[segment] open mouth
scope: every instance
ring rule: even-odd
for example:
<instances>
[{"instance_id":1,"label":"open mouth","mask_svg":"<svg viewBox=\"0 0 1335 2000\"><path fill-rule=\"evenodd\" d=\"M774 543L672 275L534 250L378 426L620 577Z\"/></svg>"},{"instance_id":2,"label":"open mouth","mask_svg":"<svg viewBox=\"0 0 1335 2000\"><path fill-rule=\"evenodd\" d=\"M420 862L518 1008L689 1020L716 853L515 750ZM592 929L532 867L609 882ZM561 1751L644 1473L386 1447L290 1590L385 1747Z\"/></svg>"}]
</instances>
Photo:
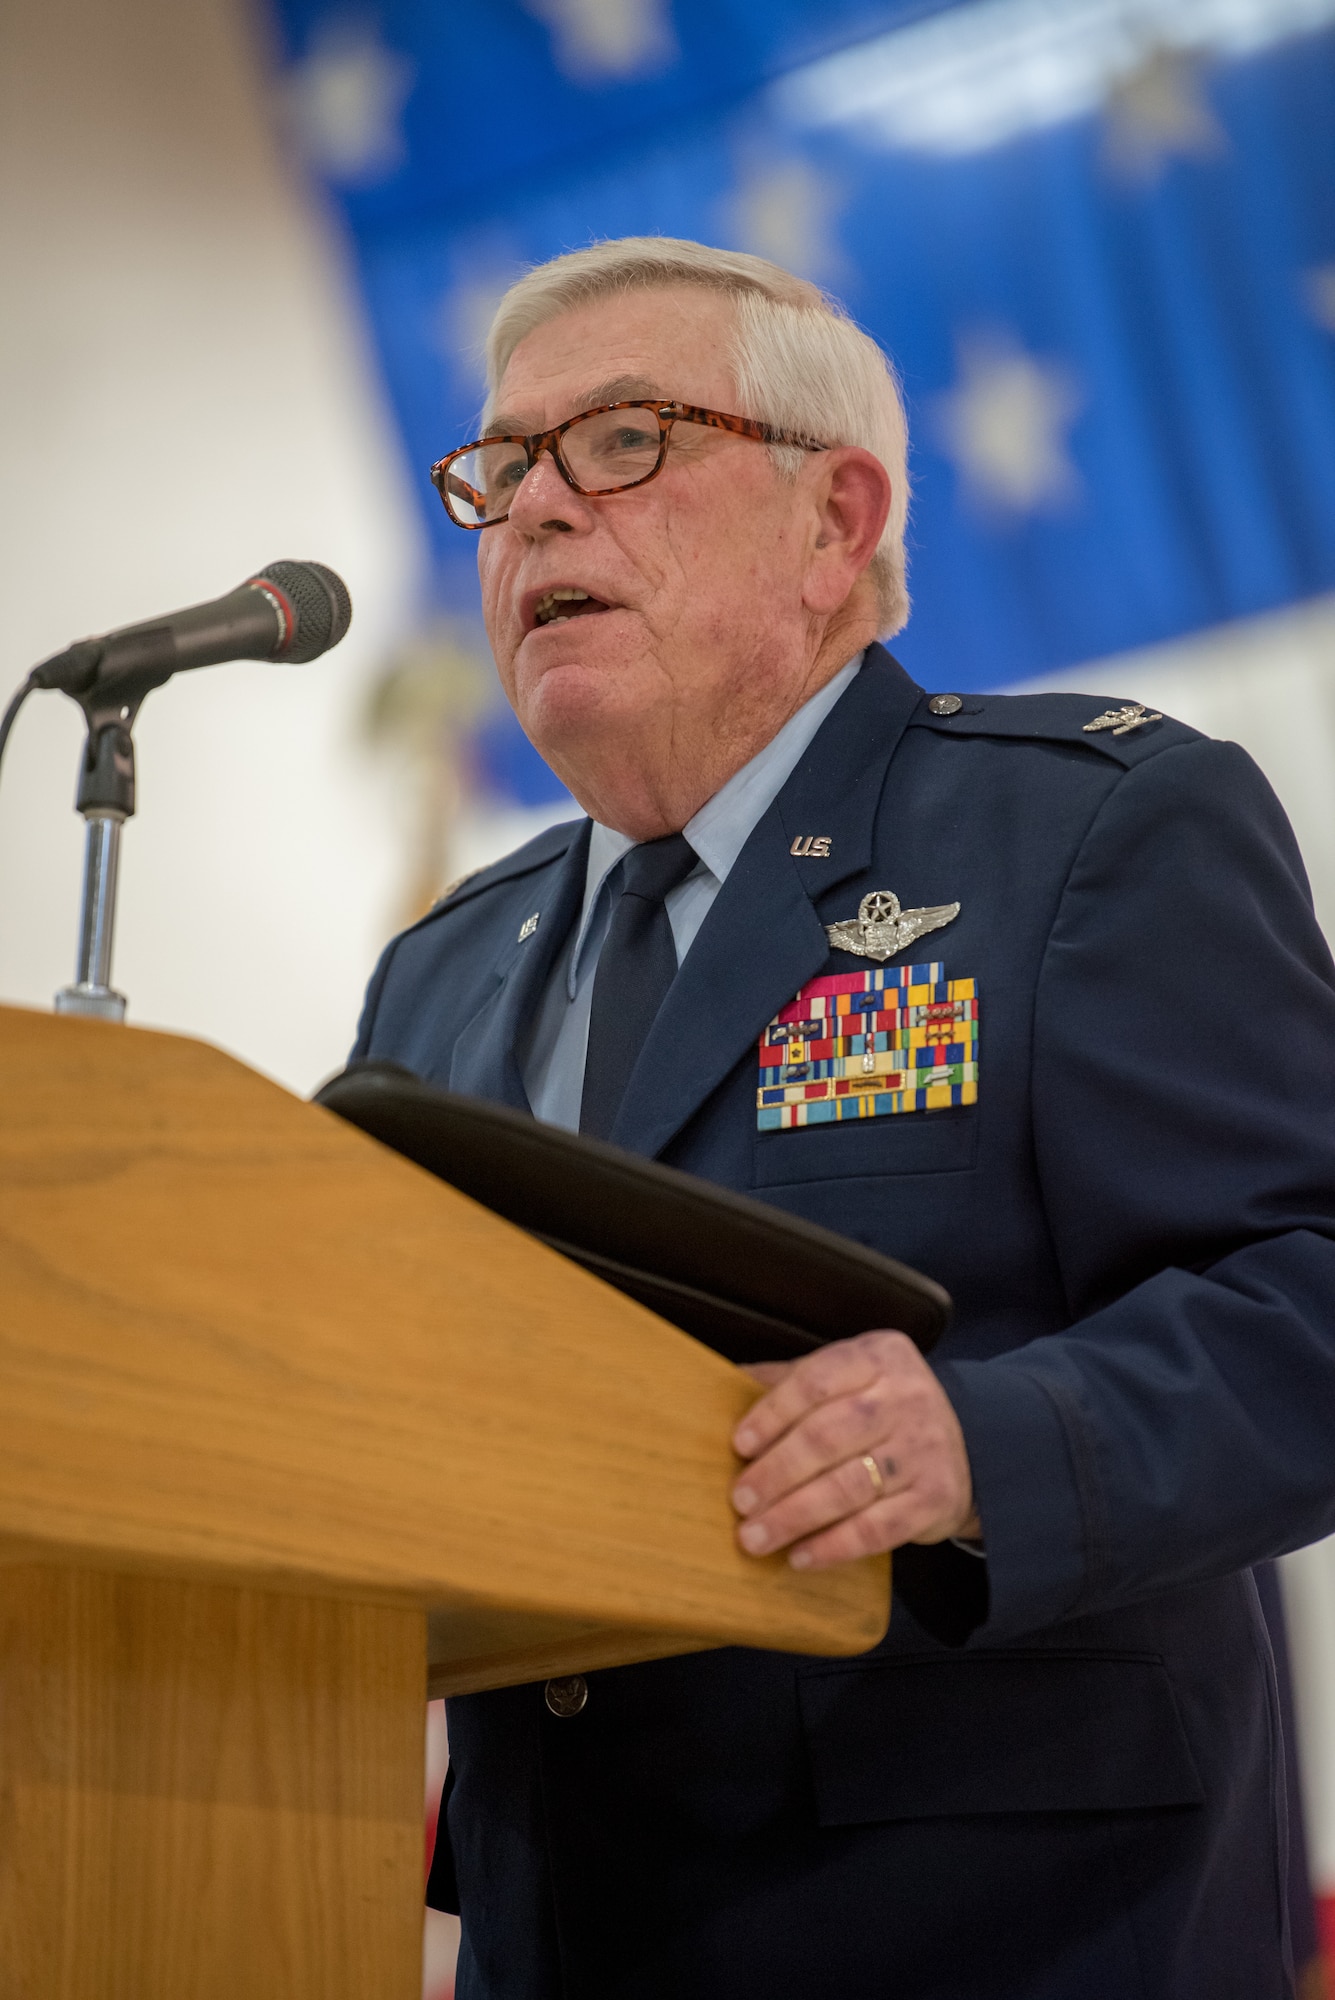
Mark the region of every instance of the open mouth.
<instances>
[{"instance_id":1,"label":"open mouth","mask_svg":"<svg viewBox=\"0 0 1335 2000\"><path fill-rule=\"evenodd\" d=\"M612 608L581 589L574 587L561 587L549 591L538 600L533 613L535 628L606 610Z\"/></svg>"}]
</instances>

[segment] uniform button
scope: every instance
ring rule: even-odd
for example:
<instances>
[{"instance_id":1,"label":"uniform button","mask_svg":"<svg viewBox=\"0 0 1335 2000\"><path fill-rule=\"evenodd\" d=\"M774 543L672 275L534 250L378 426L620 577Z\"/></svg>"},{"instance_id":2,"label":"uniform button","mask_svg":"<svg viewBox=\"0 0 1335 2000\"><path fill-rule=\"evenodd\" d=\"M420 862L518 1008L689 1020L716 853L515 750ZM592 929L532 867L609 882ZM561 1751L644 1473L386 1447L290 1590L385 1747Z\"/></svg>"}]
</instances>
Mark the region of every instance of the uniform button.
<instances>
[{"instance_id":1,"label":"uniform button","mask_svg":"<svg viewBox=\"0 0 1335 2000\"><path fill-rule=\"evenodd\" d=\"M929 712L938 717L948 717L957 713L963 705L961 697L955 694L940 694L931 698L928 704Z\"/></svg>"},{"instance_id":2,"label":"uniform button","mask_svg":"<svg viewBox=\"0 0 1335 2000\"><path fill-rule=\"evenodd\" d=\"M581 1675L550 1679L546 1684L544 1694L546 1706L553 1715L560 1718L573 1717L582 1711L588 1699L588 1689L586 1679Z\"/></svg>"}]
</instances>

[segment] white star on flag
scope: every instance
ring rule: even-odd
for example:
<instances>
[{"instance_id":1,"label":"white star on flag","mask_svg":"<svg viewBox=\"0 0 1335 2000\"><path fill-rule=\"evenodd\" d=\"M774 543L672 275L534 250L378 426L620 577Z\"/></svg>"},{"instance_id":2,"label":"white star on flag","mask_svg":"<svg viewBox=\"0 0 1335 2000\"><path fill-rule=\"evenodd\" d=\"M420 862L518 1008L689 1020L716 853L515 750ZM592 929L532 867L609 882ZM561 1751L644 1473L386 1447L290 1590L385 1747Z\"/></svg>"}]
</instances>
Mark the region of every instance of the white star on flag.
<instances>
[{"instance_id":1,"label":"white star on flag","mask_svg":"<svg viewBox=\"0 0 1335 2000\"><path fill-rule=\"evenodd\" d=\"M320 30L306 56L290 71L286 88L288 111L301 149L310 162L330 179L347 183L384 178L405 156L400 117L414 81L413 64L380 43L365 24L337 22Z\"/></svg>"},{"instance_id":2,"label":"white star on flag","mask_svg":"<svg viewBox=\"0 0 1335 2000\"><path fill-rule=\"evenodd\" d=\"M527 11L552 30L556 67L577 82L627 78L673 61L678 51L666 0L521 0Z\"/></svg>"},{"instance_id":3,"label":"white star on flag","mask_svg":"<svg viewBox=\"0 0 1335 2000\"><path fill-rule=\"evenodd\" d=\"M457 246L453 265L461 274L442 297L437 315L438 349L451 368L474 385L482 383L485 340L502 297L524 268L522 256L503 231L479 232Z\"/></svg>"},{"instance_id":4,"label":"white star on flag","mask_svg":"<svg viewBox=\"0 0 1335 2000\"><path fill-rule=\"evenodd\" d=\"M938 437L973 497L984 505L1013 514L1028 513L1072 499L1079 490L1079 476L1067 448L1067 432L1084 401L1073 374L1062 365L1030 356L1007 337L993 333L967 336L959 342L959 381L955 388L935 399L933 414Z\"/></svg>"},{"instance_id":5,"label":"white star on flag","mask_svg":"<svg viewBox=\"0 0 1335 2000\"><path fill-rule=\"evenodd\" d=\"M1324 331L1335 334L1335 261L1307 269L1303 276L1303 288L1308 309L1313 319Z\"/></svg>"},{"instance_id":6,"label":"white star on flag","mask_svg":"<svg viewBox=\"0 0 1335 2000\"><path fill-rule=\"evenodd\" d=\"M836 239L835 222L844 197L834 183L798 156L752 165L726 203L725 227L742 247L807 277L829 279L845 274L846 264Z\"/></svg>"},{"instance_id":7,"label":"white star on flag","mask_svg":"<svg viewBox=\"0 0 1335 2000\"><path fill-rule=\"evenodd\" d=\"M1205 95L1200 56L1189 50L1159 46L1151 48L1135 66L1110 86L1104 105L1104 161L1114 174L1126 181L1148 186L1157 185L1173 156L1211 161L1227 151L1227 137Z\"/></svg>"}]
</instances>

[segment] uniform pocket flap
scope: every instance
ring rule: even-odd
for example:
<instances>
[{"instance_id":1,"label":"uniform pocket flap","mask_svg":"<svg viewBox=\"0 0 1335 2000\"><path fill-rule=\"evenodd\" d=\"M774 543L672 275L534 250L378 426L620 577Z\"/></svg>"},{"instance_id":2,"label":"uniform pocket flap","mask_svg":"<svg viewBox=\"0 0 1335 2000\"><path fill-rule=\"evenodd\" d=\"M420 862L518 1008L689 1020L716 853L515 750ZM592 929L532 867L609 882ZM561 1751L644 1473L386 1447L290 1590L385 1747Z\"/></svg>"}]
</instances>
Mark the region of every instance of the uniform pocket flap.
<instances>
[{"instance_id":1,"label":"uniform pocket flap","mask_svg":"<svg viewBox=\"0 0 1335 2000\"><path fill-rule=\"evenodd\" d=\"M978 1147L978 1106L963 1106L953 1109L924 1111L905 1116L870 1119L758 1134L754 1168L756 1188L779 1187L813 1181L855 1178L875 1179L931 1173L968 1171L974 1165Z\"/></svg>"},{"instance_id":2,"label":"uniform pocket flap","mask_svg":"<svg viewBox=\"0 0 1335 2000\"><path fill-rule=\"evenodd\" d=\"M1201 1804L1204 1794L1166 1670L1158 1658L1034 1652L937 1659L880 1660L873 1664L809 1671L800 1678L800 1698L821 1824L834 1826L906 1819L1027 1812L1102 1811Z\"/></svg>"}]
</instances>

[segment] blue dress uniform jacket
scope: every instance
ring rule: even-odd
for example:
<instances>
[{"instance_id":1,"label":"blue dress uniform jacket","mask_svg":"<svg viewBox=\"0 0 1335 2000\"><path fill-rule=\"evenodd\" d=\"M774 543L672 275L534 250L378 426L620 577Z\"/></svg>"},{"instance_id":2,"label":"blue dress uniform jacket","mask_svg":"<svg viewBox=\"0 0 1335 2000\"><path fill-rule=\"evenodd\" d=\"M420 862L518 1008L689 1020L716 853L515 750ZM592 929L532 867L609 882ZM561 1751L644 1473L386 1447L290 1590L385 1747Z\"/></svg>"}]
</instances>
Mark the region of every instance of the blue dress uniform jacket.
<instances>
[{"instance_id":1,"label":"blue dress uniform jacket","mask_svg":"<svg viewBox=\"0 0 1335 2000\"><path fill-rule=\"evenodd\" d=\"M879 1994L906 2000L1277 2000L1291 1990L1283 1909L1283 1793L1273 1670L1248 1566L1335 1529L1335 977L1287 820L1247 755L1165 718L1121 735L1083 730L1106 704L1086 696L972 697L940 716L887 653L875 647L737 861L671 990L630 1083L613 1137L628 1147L811 1218L918 1266L951 1289L957 1316L933 1361L963 1423L986 1540L986 1565L949 1546L900 1554L890 1634L869 1656L840 1662L730 1650L594 1674L582 1713L556 1718L536 1685L458 1699L448 1706L452 1765L431 1899L464 1915L459 2000L798 2000ZM978 981L978 1102L774 1132L757 1130L757 1037L808 980L869 963L830 949L825 931L871 890L893 890L905 907L960 902L957 919L899 956ZM356 1054L397 1059L438 1084L520 1106L525 1026L582 896L588 822L556 828L472 879L387 950L370 987ZM828 854L793 854L806 835L828 837Z\"/></svg>"}]
</instances>

